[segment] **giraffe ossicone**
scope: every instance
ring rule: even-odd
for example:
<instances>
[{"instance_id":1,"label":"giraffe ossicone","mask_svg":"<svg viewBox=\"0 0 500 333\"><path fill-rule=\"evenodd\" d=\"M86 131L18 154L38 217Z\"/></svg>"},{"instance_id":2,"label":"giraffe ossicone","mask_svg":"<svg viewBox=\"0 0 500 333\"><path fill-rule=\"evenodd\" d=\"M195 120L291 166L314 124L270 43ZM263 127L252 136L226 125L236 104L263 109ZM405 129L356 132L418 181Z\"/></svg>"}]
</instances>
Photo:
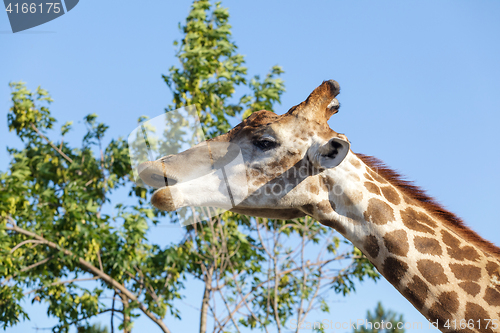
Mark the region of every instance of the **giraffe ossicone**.
<instances>
[{"instance_id":1,"label":"giraffe ossicone","mask_svg":"<svg viewBox=\"0 0 500 333\"><path fill-rule=\"evenodd\" d=\"M291 219L309 215L324 225L334 228L362 251L388 281L426 317L444 332L500 332L500 248L485 240L470 229L457 217L443 208L419 188L405 181L396 173L374 158L352 152L346 136L331 129L326 121L338 111L339 104L336 97L341 89L336 81L325 81L311 93L306 100L282 115L266 111L257 111L227 133L206 142L210 146L228 142L239 148L243 162L239 164L239 170L245 174L247 191L244 198L229 210L252 216L285 219ZM191 205L214 205L214 198L225 189L215 177L209 178L215 182L205 181L196 183L197 189L191 196L176 201L171 195L184 182L193 181L193 175L201 174L196 162L196 147L182 153L142 164L139 176L147 183L162 176L171 179L176 184L159 187L152 197L152 204L160 209L174 210ZM226 151L213 148L213 153L224 158ZM202 173L211 174L212 170L206 169Z\"/></svg>"}]
</instances>

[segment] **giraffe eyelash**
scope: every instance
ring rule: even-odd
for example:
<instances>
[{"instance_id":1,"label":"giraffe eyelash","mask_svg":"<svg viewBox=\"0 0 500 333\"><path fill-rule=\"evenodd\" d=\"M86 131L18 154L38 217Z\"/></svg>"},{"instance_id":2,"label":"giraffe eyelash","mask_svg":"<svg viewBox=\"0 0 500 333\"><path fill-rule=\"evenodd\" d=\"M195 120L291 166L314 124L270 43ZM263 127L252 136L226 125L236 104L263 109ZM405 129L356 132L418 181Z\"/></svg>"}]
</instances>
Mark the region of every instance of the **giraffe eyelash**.
<instances>
[{"instance_id":1,"label":"giraffe eyelash","mask_svg":"<svg viewBox=\"0 0 500 333\"><path fill-rule=\"evenodd\" d=\"M265 138L258 139L253 141L253 144L258 148L264 151L266 151L275 148L278 144L273 138L269 137L263 137Z\"/></svg>"}]
</instances>

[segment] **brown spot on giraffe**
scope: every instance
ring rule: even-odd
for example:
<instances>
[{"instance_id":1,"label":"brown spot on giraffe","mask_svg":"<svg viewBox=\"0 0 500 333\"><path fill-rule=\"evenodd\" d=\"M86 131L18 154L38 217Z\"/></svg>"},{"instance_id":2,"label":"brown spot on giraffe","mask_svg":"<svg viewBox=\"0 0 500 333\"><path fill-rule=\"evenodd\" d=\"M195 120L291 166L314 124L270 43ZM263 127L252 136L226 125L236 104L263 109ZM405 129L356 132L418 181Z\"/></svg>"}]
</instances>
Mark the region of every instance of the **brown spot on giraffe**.
<instances>
[{"instance_id":1,"label":"brown spot on giraffe","mask_svg":"<svg viewBox=\"0 0 500 333\"><path fill-rule=\"evenodd\" d=\"M330 192L334 189L335 183L335 182L333 179L325 177L320 177L320 185L323 190L323 191Z\"/></svg>"},{"instance_id":2,"label":"brown spot on giraffe","mask_svg":"<svg viewBox=\"0 0 500 333\"><path fill-rule=\"evenodd\" d=\"M407 234L404 230L397 230L387 233L383 236L384 240L384 244L386 248L390 253L401 256L406 256L409 250L409 245L408 241Z\"/></svg>"},{"instance_id":3,"label":"brown spot on giraffe","mask_svg":"<svg viewBox=\"0 0 500 333\"><path fill-rule=\"evenodd\" d=\"M378 225L382 225L394 220L394 212L392 208L386 203L376 198L371 198L368 203L368 207L364 213L364 217L366 221L371 222Z\"/></svg>"},{"instance_id":4,"label":"brown spot on giraffe","mask_svg":"<svg viewBox=\"0 0 500 333\"><path fill-rule=\"evenodd\" d=\"M440 329L445 328L446 322L454 319L453 314L458 310L459 304L459 299L458 294L454 291L450 291L448 292L444 292L439 295L437 302L434 303L429 310L429 316L432 322L437 322Z\"/></svg>"},{"instance_id":5,"label":"brown spot on giraffe","mask_svg":"<svg viewBox=\"0 0 500 333\"><path fill-rule=\"evenodd\" d=\"M489 305L494 306L500 306L500 293L496 290L492 288L488 287L486 290L485 294L484 299Z\"/></svg>"},{"instance_id":6,"label":"brown spot on giraffe","mask_svg":"<svg viewBox=\"0 0 500 333\"><path fill-rule=\"evenodd\" d=\"M364 173L363 177L364 176L366 180L371 181L373 182L374 180L368 173Z\"/></svg>"},{"instance_id":7,"label":"brown spot on giraffe","mask_svg":"<svg viewBox=\"0 0 500 333\"><path fill-rule=\"evenodd\" d=\"M415 275L412 280L408 283L406 287L403 291L403 295L418 309L422 309L428 293L429 289L427 285L419 276Z\"/></svg>"},{"instance_id":8,"label":"brown spot on giraffe","mask_svg":"<svg viewBox=\"0 0 500 333\"><path fill-rule=\"evenodd\" d=\"M374 179L378 182L383 184L386 183L387 183L387 181L377 173L370 169L368 169L368 172L372 177Z\"/></svg>"},{"instance_id":9,"label":"brown spot on giraffe","mask_svg":"<svg viewBox=\"0 0 500 333\"><path fill-rule=\"evenodd\" d=\"M427 233L434 235L434 230L430 227L436 227L437 225L424 213L418 212L410 207L400 212L402 220L405 226L412 230Z\"/></svg>"},{"instance_id":10,"label":"brown spot on giraffe","mask_svg":"<svg viewBox=\"0 0 500 333\"><path fill-rule=\"evenodd\" d=\"M380 249L376 236L372 235L370 235L364 238L363 246L367 254L374 259L377 258Z\"/></svg>"},{"instance_id":11,"label":"brown spot on giraffe","mask_svg":"<svg viewBox=\"0 0 500 333\"><path fill-rule=\"evenodd\" d=\"M275 160L267 164L267 165L266 169L269 170L268 173L273 174L280 174L284 172L283 167L284 165L288 165L289 159L285 157L284 157L280 160Z\"/></svg>"},{"instance_id":12,"label":"brown spot on giraffe","mask_svg":"<svg viewBox=\"0 0 500 333\"><path fill-rule=\"evenodd\" d=\"M262 175L257 171L253 170L252 173L256 173L259 175L252 179L252 184L259 187L268 182L268 178L263 175Z\"/></svg>"},{"instance_id":13,"label":"brown spot on giraffe","mask_svg":"<svg viewBox=\"0 0 500 333\"><path fill-rule=\"evenodd\" d=\"M447 251L449 256L457 260L461 261L465 259L472 261L475 261L479 259L479 255L475 249L471 246L465 246L461 247L461 242L449 232L445 230L442 230L442 237L443 241L447 246Z\"/></svg>"},{"instance_id":14,"label":"brown spot on giraffe","mask_svg":"<svg viewBox=\"0 0 500 333\"><path fill-rule=\"evenodd\" d=\"M500 277L500 265L497 264L497 263L490 261L489 261L486 266L486 269L489 275L495 275L499 277Z\"/></svg>"},{"instance_id":15,"label":"brown spot on giraffe","mask_svg":"<svg viewBox=\"0 0 500 333\"><path fill-rule=\"evenodd\" d=\"M439 295L438 300L442 305L443 307L451 312L455 312L458 310L459 304L459 298L457 292L453 291L448 291L450 292L444 292Z\"/></svg>"},{"instance_id":16,"label":"brown spot on giraffe","mask_svg":"<svg viewBox=\"0 0 500 333\"><path fill-rule=\"evenodd\" d=\"M356 204L360 202L363 198L363 194L361 191L357 190L345 190L347 191L342 193L341 198L342 201L345 206L351 206Z\"/></svg>"},{"instance_id":17,"label":"brown spot on giraffe","mask_svg":"<svg viewBox=\"0 0 500 333\"><path fill-rule=\"evenodd\" d=\"M439 285L447 283L448 279L441 264L431 260L427 259L422 259L417 262L417 268L424 278L432 285Z\"/></svg>"},{"instance_id":18,"label":"brown spot on giraffe","mask_svg":"<svg viewBox=\"0 0 500 333\"><path fill-rule=\"evenodd\" d=\"M335 205L334 203L329 201L330 200L324 200L317 204L318 211L319 210L324 213L329 213L333 211L334 211L334 209L331 204Z\"/></svg>"},{"instance_id":19,"label":"brown spot on giraffe","mask_svg":"<svg viewBox=\"0 0 500 333\"><path fill-rule=\"evenodd\" d=\"M381 188L381 189L384 196L388 201L395 205L397 205L399 204L401 200L399 195L397 191L391 186L385 186Z\"/></svg>"},{"instance_id":20,"label":"brown spot on giraffe","mask_svg":"<svg viewBox=\"0 0 500 333\"><path fill-rule=\"evenodd\" d=\"M486 266L486 269L488 273L490 280L490 287L492 287L497 290L496 291L500 292L500 267L497 263L489 261Z\"/></svg>"},{"instance_id":21,"label":"brown spot on giraffe","mask_svg":"<svg viewBox=\"0 0 500 333\"><path fill-rule=\"evenodd\" d=\"M314 205L311 204L307 204L302 206L302 210L307 214L310 215L314 215Z\"/></svg>"},{"instance_id":22,"label":"brown spot on giraffe","mask_svg":"<svg viewBox=\"0 0 500 333\"><path fill-rule=\"evenodd\" d=\"M346 218L347 217L357 222L359 222L363 221L363 216L359 215L358 215L354 212L350 212L349 210L346 214Z\"/></svg>"},{"instance_id":23,"label":"brown spot on giraffe","mask_svg":"<svg viewBox=\"0 0 500 333\"><path fill-rule=\"evenodd\" d=\"M328 185L326 181L326 177L319 177L319 185L322 191L327 192L328 194L329 190L330 190Z\"/></svg>"},{"instance_id":24,"label":"brown spot on giraffe","mask_svg":"<svg viewBox=\"0 0 500 333\"><path fill-rule=\"evenodd\" d=\"M462 282L458 284L462 289L470 295L472 296L476 296L481 290L481 289L480 285L474 282Z\"/></svg>"},{"instance_id":25,"label":"brown spot on giraffe","mask_svg":"<svg viewBox=\"0 0 500 333\"><path fill-rule=\"evenodd\" d=\"M492 333L494 332L492 328L491 321L488 327L488 320L492 318L484 308L474 303L468 302L465 307L465 320L467 321L471 319L475 322L475 326L479 332Z\"/></svg>"},{"instance_id":26,"label":"brown spot on giraffe","mask_svg":"<svg viewBox=\"0 0 500 333\"><path fill-rule=\"evenodd\" d=\"M316 195L319 194L319 188L315 185L311 185L309 188L310 192Z\"/></svg>"},{"instance_id":27,"label":"brown spot on giraffe","mask_svg":"<svg viewBox=\"0 0 500 333\"><path fill-rule=\"evenodd\" d=\"M251 179L255 179L257 177L261 174L259 171L252 169L251 168L249 174Z\"/></svg>"},{"instance_id":28,"label":"brown spot on giraffe","mask_svg":"<svg viewBox=\"0 0 500 333\"><path fill-rule=\"evenodd\" d=\"M386 258L383 264L382 269L384 275L389 282L395 286L397 286L407 271L408 269L408 264L392 256Z\"/></svg>"},{"instance_id":29,"label":"brown spot on giraffe","mask_svg":"<svg viewBox=\"0 0 500 333\"><path fill-rule=\"evenodd\" d=\"M415 236L414 239L414 244L416 249L421 253L426 254L430 254L438 256L442 255L442 251L440 243L435 239L426 237L419 236Z\"/></svg>"},{"instance_id":30,"label":"brown spot on giraffe","mask_svg":"<svg viewBox=\"0 0 500 333\"><path fill-rule=\"evenodd\" d=\"M360 162L356 159L352 158L351 160L350 158L350 162L356 169L360 169L362 166Z\"/></svg>"},{"instance_id":31,"label":"brown spot on giraffe","mask_svg":"<svg viewBox=\"0 0 500 333\"><path fill-rule=\"evenodd\" d=\"M370 192L374 194L379 195L381 194L379 187L375 184L371 182L368 181L364 183L364 187Z\"/></svg>"},{"instance_id":32,"label":"brown spot on giraffe","mask_svg":"<svg viewBox=\"0 0 500 333\"><path fill-rule=\"evenodd\" d=\"M352 178L350 180L357 182L362 180L361 179L356 173L352 173L348 175L350 176L348 177Z\"/></svg>"},{"instance_id":33,"label":"brown spot on giraffe","mask_svg":"<svg viewBox=\"0 0 500 333\"><path fill-rule=\"evenodd\" d=\"M344 226L342 224L337 221L333 220L319 220L320 223L324 225L332 228L343 235L347 234L346 233L346 230Z\"/></svg>"},{"instance_id":34,"label":"brown spot on giraffe","mask_svg":"<svg viewBox=\"0 0 500 333\"><path fill-rule=\"evenodd\" d=\"M454 274L456 278L460 280L473 281L478 281L481 277L481 269L478 267L472 265L458 264L450 264L449 266L451 270Z\"/></svg>"},{"instance_id":35,"label":"brown spot on giraffe","mask_svg":"<svg viewBox=\"0 0 500 333\"><path fill-rule=\"evenodd\" d=\"M409 205L416 205L416 201L410 196L406 194L403 193L403 198L405 203Z\"/></svg>"}]
</instances>

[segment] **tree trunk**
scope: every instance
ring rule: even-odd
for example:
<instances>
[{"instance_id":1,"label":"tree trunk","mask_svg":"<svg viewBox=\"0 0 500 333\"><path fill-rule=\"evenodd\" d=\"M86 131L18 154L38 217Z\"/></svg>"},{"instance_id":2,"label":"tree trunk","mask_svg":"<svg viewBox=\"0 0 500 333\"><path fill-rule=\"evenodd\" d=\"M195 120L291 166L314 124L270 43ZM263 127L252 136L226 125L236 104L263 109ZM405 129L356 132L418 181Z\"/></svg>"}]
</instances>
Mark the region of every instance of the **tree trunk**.
<instances>
[{"instance_id":1,"label":"tree trunk","mask_svg":"<svg viewBox=\"0 0 500 333\"><path fill-rule=\"evenodd\" d=\"M123 310L123 333L131 333L130 320L130 316L128 312L128 305L129 300L128 297L122 294L120 294L121 300L122 298Z\"/></svg>"},{"instance_id":2,"label":"tree trunk","mask_svg":"<svg viewBox=\"0 0 500 333\"><path fill-rule=\"evenodd\" d=\"M212 282L213 266L210 266L208 270L207 269L204 275L205 281L205 287L202 301L200 319L200 333L206 333L207 327L207 316L210 297L211 292Z\"/></svg>"}]
</instances>

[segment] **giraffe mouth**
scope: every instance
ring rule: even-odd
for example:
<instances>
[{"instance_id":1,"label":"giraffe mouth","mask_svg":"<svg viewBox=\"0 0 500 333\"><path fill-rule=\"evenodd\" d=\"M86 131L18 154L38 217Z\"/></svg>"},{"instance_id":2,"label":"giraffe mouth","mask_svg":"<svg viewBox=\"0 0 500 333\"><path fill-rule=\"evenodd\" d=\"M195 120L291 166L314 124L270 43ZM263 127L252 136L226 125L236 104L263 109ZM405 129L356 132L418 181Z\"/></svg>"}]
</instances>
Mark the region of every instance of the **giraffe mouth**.
<instances>
[{"instance_id":1,"label":"giraffe mouth","mask_svg":"<svg viewBox=\"0 0 500 333\"><path fill-rule=\"evenodd\" d=\"M146 162L139 165L138 170L138 174L140 178L146 184L154 188L160 188L165 187L172 186L178 183L178 178L166 172L164 165L158 165L154 163L150 162Z\"/></svg>"},{"instance_id":2,"label":"giraffe mouth","mask_svg":"<svg viewBox=\"0 0 500 333\"><path fill-rule=\"evenodd\" d=\"M180 195L174 196L168 186L159 189L155 191L151 198L151 202L153 206L161 210L168 211L174 211L179 208L179 204L174 201L175 197Z\"/></svg>"},{"instance_id":3,"label":"giraffe mouth","mask_svg":"<svg viewBox=\"0 0 500 333\"><path fill-rule=\"evenodd\" d=\"M175 179L161 175L155 174L151 174L150 176L151 182L161 186L152 186L154 187L158 187L158 188L171 186L176 184L178 181Z\"/></svg>"}]
</instances>

